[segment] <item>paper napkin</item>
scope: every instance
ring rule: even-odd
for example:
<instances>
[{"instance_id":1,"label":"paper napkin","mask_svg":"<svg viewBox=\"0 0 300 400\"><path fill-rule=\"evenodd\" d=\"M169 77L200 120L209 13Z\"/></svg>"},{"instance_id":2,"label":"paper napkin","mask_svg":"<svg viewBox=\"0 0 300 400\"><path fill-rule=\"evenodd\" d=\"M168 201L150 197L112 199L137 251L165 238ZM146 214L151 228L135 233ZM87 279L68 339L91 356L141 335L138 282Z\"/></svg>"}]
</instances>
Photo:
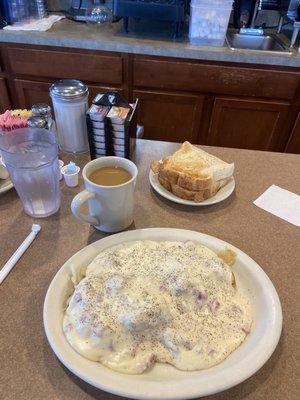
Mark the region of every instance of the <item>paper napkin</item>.
<instances>
[{"instance_id":1,"label":"paper napkin","mask_svg":"<svg viewBox=\"0 0 300 400\"><path fill-rule=\"evenodd\" d=\"M46 31L50 29L54 23L60 20L65 18L65 16L61 15L50 15L50 16L32 21L23 23L18 23L14 25L8 25L3 28L3 29L8 30L13 30L34 31Z\"/></svg>"},{"instance_id":2,"label":"paper napkin","mask_svg":"<svg viewBox=\"0 0 300 400\"><path fill-rule=\"evenodd\" d=\"M259 197L254 201L255 205L283 219L296 226L300 227L300 196L294 193L284 189L275 185L272 185Z\"/></svg>"}]
</instances>

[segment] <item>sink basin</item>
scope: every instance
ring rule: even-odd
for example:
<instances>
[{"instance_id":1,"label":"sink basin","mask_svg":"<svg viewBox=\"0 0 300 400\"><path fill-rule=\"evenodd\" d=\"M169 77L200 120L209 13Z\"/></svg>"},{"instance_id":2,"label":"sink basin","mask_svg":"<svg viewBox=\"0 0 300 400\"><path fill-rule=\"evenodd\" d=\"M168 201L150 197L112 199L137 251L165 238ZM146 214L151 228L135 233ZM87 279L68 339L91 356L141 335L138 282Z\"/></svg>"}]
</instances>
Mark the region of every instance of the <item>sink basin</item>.
<instances>
[{"instance_id":1,"label":"sink basin","mask_svg":"<svg viewBox=\"0 0 300 400\"><path fill-rule=\"evenodd\" d=\"M228 46L233 50L239 49L256 50L272 52L278 52L291 53L291 50L281 42L281 40L275 35L256 35L244 34L228 32L226 37Z\"/></svg>"}]
</instances>

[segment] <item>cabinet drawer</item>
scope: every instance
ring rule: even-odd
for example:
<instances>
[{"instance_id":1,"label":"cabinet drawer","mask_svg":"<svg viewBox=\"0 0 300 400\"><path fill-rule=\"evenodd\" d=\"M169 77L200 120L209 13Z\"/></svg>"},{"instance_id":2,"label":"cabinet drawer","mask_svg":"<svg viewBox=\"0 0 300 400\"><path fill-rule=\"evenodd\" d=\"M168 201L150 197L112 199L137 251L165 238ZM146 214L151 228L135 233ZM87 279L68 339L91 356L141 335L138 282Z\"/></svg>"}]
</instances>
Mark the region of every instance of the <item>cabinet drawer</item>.
<instances>
[{"instance_id":1,"label":"cabinet drawer","mask_svg":"<svg viewBox=\"0 0 300 400\"><path fill-rule=\"evenodd\" d=\"M85 81L95 82L118 85L122 84L123 70L122 56L109 53L82 53L52 50L46 50L16 47L7 47L7 57L10 70L13 74L29 75L38 77L55 78L62 78L79 79Z\"/></svg>"},{"instance_id":2,"label":"cabinet drawer","mask_svg":"<svg viewBox=\"0 0 300 400\"><path fill-rule=\"evenodd\" d=\"M300 74L296 72L266 70L262 69L220 65L212 65L181 61L176 61L161 59L143 58L136 56L134 60L134 75L133 82L135 87L147 87L189 91L205 93L220 93L224 94L273 98L290 99L294 97L297 87L300 82Z\"/></svg>"},{"instance_id":3,"label":"cabinet drawer","mask_svg":"<svg viewBox=\"0 0 300 400\"><path fill-rule=\"evenodd\" d=\"M17 95L15 107L26 108L31 108L32 104L41 103L53 104L49 94L49 88L51 84L50 82L30 81L29 80L15 79L14 82L16 97ZM109 87L105 87L96 85L92 85L88 84L89 94L90 94L89 99L90 104L96 94L101 93L108 91L116 90L120 93L123 94L122 90Z\"/></svg>"}]
</instances>

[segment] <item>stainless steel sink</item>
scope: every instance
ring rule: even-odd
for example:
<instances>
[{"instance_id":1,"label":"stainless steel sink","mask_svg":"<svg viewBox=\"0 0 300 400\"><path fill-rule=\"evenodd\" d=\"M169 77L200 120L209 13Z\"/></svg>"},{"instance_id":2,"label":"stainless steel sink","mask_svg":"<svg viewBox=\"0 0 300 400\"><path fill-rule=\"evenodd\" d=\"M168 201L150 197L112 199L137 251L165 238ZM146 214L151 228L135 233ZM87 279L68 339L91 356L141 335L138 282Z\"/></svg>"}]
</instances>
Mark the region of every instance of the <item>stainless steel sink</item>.
<instances>
[{"instance_id":1,"label":"stainless steel sink","mask_svg":"<svg viewBox=\"0 0 300 400\"><path fill-rule=\"evenodd\" d=\"M268 35L258 35L242 34L234 32L228 32L226 37L227 43L230 49L235 50L240 49L255 50L280 53L288 53L292 54L291 50L274 34Z\"/></svg>"}]
</instances>

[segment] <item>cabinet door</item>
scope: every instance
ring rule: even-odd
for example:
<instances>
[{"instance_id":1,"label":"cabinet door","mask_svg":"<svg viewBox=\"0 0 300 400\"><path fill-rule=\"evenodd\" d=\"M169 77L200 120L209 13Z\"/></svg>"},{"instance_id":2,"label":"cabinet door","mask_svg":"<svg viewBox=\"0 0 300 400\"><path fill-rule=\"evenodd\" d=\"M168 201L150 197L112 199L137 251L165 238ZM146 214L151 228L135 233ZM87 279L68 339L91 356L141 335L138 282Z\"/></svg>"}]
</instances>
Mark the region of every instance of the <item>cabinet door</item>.
<instances>
[{"instance_id":1,"label":"cabinet door","mask_svg":"<svg viewBox=\"0 0 300 400\"><path fill-rule=\"evenodd\" d=\"M136 91L132 92L134 97L139 99L139 105L137 117L138 124L144 126L144 133L143 138L147 139L160 140L175 142L181 142L188 140L195 143L197 140L204 98L201 96L197 96L181 94L163 93L151 91Z\"/></svg>"},{"instance_id":2,"label":"cabinet door","mask_svg":"<svg viewBox=\"0 0 300 400\"><path fill-rule=\"evenodd\" d=\"M207 140L207 144L217 146L251 149L275 151L283 150L285 139L285 123L289 109L289 103L285 102L281 102L250 100L239 98L224 98L220 97L215 99L211 119L210 127Z\"/></svg>"},{"instance_id":3,"label":"cabinet door","mask_svg":"<svg viewBox=\"0 0 300 400\"><path fill-rule=\"evenodd\" d=\"M11 104L10 102L8 93L6 85L5 80L4 78L0 78L0 113L2 113L11 108Z\"/></svg>"},{"instance_id":4,"label":"cabinet door","mask_svg":"<svg viewBox=\"0 0 300 400\"><path fill-rule=\"evenodd\" d=\"M49 88L52 82L30 81L29 80L15 79L14 83L16 94L17 102L17 106L23 108L31 108L32 104L40 103L44 103L51 104L51 99L49 93ZM122 94L122 90L106 87L92 85L88 85L90 94L89 98L90 102L97 93L102 93L109 90L116 90Z\"/></svg>"},{"instance_id":5,"label":"cabinet door","mask_svg":"<svg viewBox=\"0 0 300 400\"><path fill-rule=\"evenodd\" d=\"M300 113L299 113L296 121L294 126L289 140L285 151L291 153L293 153L300 154Z\"/></svg>"}]
</instances>

